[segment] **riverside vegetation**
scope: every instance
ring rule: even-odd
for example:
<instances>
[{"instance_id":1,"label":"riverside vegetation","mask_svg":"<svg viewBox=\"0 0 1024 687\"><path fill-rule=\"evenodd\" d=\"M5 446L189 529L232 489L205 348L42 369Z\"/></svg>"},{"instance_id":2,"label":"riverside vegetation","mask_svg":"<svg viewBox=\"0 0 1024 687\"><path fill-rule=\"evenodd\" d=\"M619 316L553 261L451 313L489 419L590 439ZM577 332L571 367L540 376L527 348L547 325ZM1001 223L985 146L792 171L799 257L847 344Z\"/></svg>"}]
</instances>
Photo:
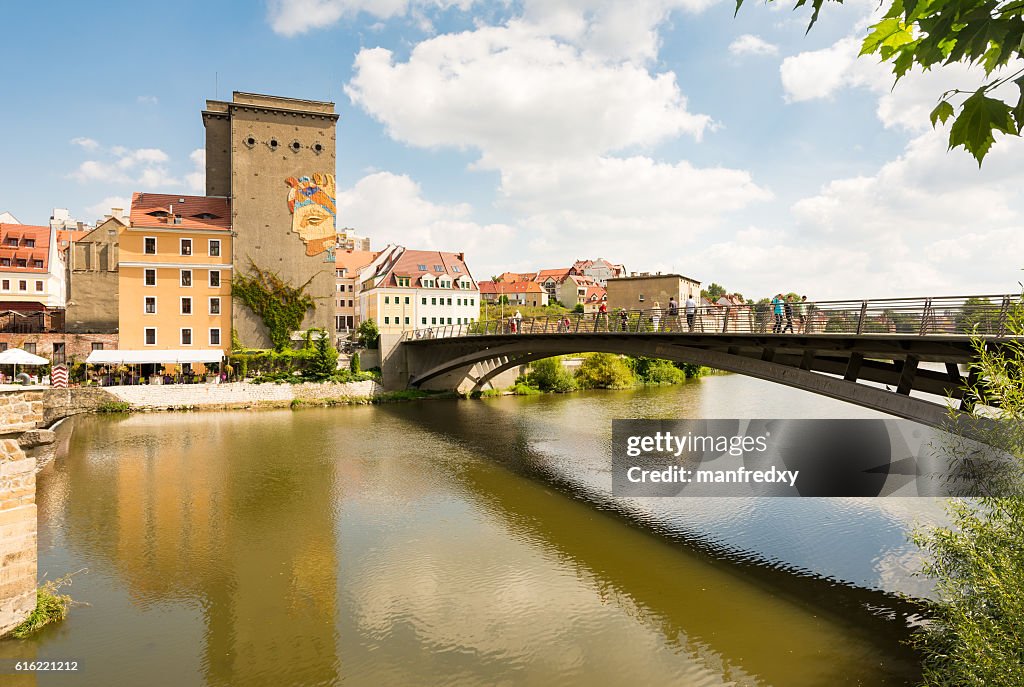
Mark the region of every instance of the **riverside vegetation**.
<instances>
[{"instance_id":1,"label":"riverside vegetation","mask_svg":"<svg viewBox=\"0 0 1024 687\"><path fill-rule=\"evenodd\" d=\"M979 357L972 370L980 381L966 390L989 408L997 408L998 423L987 432L984 441L1014 458L1005 469L997 472L986 470L980 485L989 496L971 500L953 500L949 507L952 526L918 530L913 537L927 557L922 573L936 580L936 599L926 604L927 620L915 637L915 644L924 655L924 684L928 687L1018 687L1024 684L1024 343L1010 339L1001 350L988 349L980 338L974 343ZM971 452L957 443L944 448L976 475ZM1024 336L1024 318L1018 310L1010 313L1009 331ZM978 417L990 411L978 408L972 412Z\"/></svg>"},{"instance_id":2,"label":"riverside vegetation","mask_svg":"<svg viewBox=\"0 0 1024 687\"><path fill-rule=\"evenodd\" d=\"M675 363L661 359L618 355L607 353L592 353L584 356L582 363L574 374L562 364L565 357L552 357L532 363L527 374L519 377L509 391L517 395L530 395L543 392L566 393L582 389L627 389L642 385L657 385L678 384L710 372L709 368L691 364ZM485 396L500 395L501 391L489 391Z\"/></svg>"}]
</instances>

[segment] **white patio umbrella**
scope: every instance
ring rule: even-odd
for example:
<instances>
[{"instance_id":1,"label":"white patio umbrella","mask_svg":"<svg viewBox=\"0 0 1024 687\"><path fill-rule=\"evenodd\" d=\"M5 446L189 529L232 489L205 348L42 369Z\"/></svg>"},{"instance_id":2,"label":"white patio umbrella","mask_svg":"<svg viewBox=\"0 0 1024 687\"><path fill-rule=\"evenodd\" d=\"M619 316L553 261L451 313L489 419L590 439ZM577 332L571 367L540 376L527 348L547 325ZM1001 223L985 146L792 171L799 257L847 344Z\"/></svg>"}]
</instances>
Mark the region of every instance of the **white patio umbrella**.
<instances>
[{"instance_id":1,"label":"white patio umbrella","mask_svg":"<svg viewBox=\"0 0 1024 687\"><path fill-rule=\"evenodd\" d=\"M50 361L45 358L36 355L19 348L10 348L0 353L0 364L14 364L14 378L17 378L17 365L21 364L24 366L38 366L48 364Z\"/></svg>"}]
</instances>

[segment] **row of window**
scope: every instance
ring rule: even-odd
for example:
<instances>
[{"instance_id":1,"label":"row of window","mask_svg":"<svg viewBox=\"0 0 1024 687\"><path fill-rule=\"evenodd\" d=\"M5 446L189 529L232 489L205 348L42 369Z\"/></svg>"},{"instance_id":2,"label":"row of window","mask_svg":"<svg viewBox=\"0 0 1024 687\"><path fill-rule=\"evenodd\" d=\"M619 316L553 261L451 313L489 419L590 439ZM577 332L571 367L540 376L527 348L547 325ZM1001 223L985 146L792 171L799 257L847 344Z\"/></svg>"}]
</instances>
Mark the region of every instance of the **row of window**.
<instances>
[{"instance_id":1,"label":"row of window","mask_svg":"<svg viewBox=\"0 0 1024 687\"><path fill-rule=\"evenodd\" d=\"M188 238L179 238L179 256L193 256L193 240ZM144 237L144 254L149 255L158 255L157 237ZM207 254L211 257L219 257L221 254L221 239L209 239Z\"/></svg>"},{"instance_id":2,"label":"row of window","mask_svg":"<svg viewBox=\"0 0 1024 687\"><path fill-rule=\"evenodd\" d=\"M421 286L424 288L439 288L448 289L452 288L452 280L445 278L441 278L437 280L430 276L424 276L421 280ZM467 278L464 277L455 282L455 288L460 289L472 289L472 282ZM411 284L411 277L396 276L396 286L408 288Z\"/></svg>"},{"instance_id":3,"label":"row of window","mask_svg":"<svg viewBox=\"0 0 1024 687\"><path fill-rule=\"evenodd\" d=\"M189 269L179 269L180 276L179 281L181 287L193 287L193 280L192 276L193 270ZM146 268L144 271L144 282L145 286L157 286L157 270L154 268ZM211 270L208 271L208 285L212 288L219 288L221 285L221 279L220 270Z\"/></svg>"},{"instance_id":4,"label":"row of window","mask_svg":"<svg viewBox=\"0 0 1024 687\"><path fill-rule=\"evenodd\" d=\"M336 284L337 292L353 292L353 285L351 284L346 285L340 284Z\"/></svg>"},{"instance_id":5,"label":"row of window","mask_svg":"<svg viewBox=\"0 0 1024 687\"><path fill-rule=\"evenodd\" d=\"M36 293L44 291L44 280L36 280L34 285ZM3 291L11 291L11 280L7 279L3 279L1 285ZM18 280L18 291L27 291L27 280Z\"/></svg>"},{"instance_id":6,"label":"row of window","mask_svg":"<svg viewBox=\"0 0 1024 687\"><path fill-rule=\"evenodd\" d=\"M13 237L8 237L4 239L3 245L6 247L19 247L34 248L36 244L35 239L26 238L22 239L20 245L18 239Z\"/></svg>"},{"instance_id":7,"label":"row of window","mask_svg":"<svg viewBox=\"0 0 1024 687\"><path fill-rule=\"evenodd\" d=\"M65 344L61 342L53 342L52 349L54 357L57 357L64 353ZM21 344L20 348L29 353L37 354L37 344L34 342L26 342ZM97 351L104 350L104 344L101 342L91 342L91 351ZM6 342L0 342L0 352L8 350L9 344Z\"/></svg>"},{"instance_id":8,"label":"row of window","mask_svg":"<svg viewBox=\"0 0 1024 687\"><path fill-rule=\"evenodd\" d=\"M453 305L453 297L430 297L430 305ZM459 306L475 306L475 298L455 298L455 304ZM394 296L393 304L400 305L400 298L404 298L404 304L410 304L410 296L401 297ZM388 305L392 303L390 296L384 296L384 304ZM421 297L421 305L428 305L428 297Z\"/></svg>"},{"instance_id":9,"label":"row of window","mask_svg":"<svg viewBox=\"0 0 1024 687\"><path fill-rule=\"evenodd\" d=\"M338 307L354 307L354 301L351 299L339 299L337 302Z\"/></svg>"},{"instance_id":10,"label":"row of window","mask_svg":"<svg viewBox=\"0 0 1024 687\"><path fill-rule=\"evenodd\" d=\"M148 327L144 329L144 344L148 346L156 346L158 342L157 332L157 328L153 327ZM189 346L193 345L193 328L180 328L179 344L183 346ZM210 328L208 331L208 340L210 346L221 346L221 328Z\"/></svg>"},{"instance_id":11,"label":"row of window","mask_svg":"<svg viewBox=\"0 0 1024 687\"><path fill-rule=\"evenodd\" d=\"M467 318L458 317L453 319L452 317L430 317L430 324L434 325L455 324L468 324L474 321L474 318L465 317ZM383 323L386 325L392 324L397 325L401 324L410 325L410 318L406 317L402 318L398 317L383 316ZM426 325L428 317L421 317L421 324Z\"/></svg>"},{"instance_id":12,"label":"row of window","mask_svg":"<svg viewBox=\"0 0 1024 687\"><path fill-rule=\"evenodd\" d=\"M0 259L0 267L13 267L11 258L5 257ZM16 259L14 262L18 268L25 268L29 267L27 259ZM40 269L44 267L44 261L35 258L32 262L31 267Z\"/></svg>"},{"instance_id":13,"label":"row of window","mask_svg":"<svg viewBox=\"0 0 1024 687\"><path fill-rule=\"evenodd\" d=\"M193 301L192 297L181 297L179 313L183 315L189 315L193 314ZM217 315L221 314L221 297L210 297L208 300L208 314L213 315ZM148 296L144 298L144 314L157 314L157 298L152 296Z\"/></svg>"},{"instance_id":14,"label":"row of window","mask_svg":"<svg viewBox=\"0 0 1024 687\"><path fill-rule=\"evenodd\" d=\"M443 266L435 264L433 268L435 272L442 273L445 271ZM424 264L418 264L416 268L420 271L427 271L427 266ZM457 266L452 266L453 272L458 273L460 272L460 268Z\"/></svg>"}]
</instances>

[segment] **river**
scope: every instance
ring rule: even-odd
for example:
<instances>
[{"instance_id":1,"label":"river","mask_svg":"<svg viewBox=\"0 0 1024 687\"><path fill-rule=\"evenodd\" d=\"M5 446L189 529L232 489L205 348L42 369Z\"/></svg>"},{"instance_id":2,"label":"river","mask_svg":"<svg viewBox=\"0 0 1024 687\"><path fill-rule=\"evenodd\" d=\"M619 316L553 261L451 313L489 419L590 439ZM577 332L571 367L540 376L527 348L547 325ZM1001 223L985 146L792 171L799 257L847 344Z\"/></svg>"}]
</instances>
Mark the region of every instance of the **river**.
<instances>
[{"instance_id":1,"label":"river","mask_svg":"<svg viewBox=\"0 0 1024 687\"><path fill-rule=\"evenodd\" d=\"M905 538L912 523L941 520L941 505L932 499L614 499L608 493L611 418L737 417L873 417L870 411L738 375L708 377L682 386L628 391L314 409L82 416L60 425L60 455L38 475L39 575L51 578L82 569L68 590L78 602L66 621L22 642L4 642L2 654L81 661L78 674L40 674L38 685L771 685L913 685L918 661L904 646L909 606L894 594L927 595L928 585L911 575L918 557Z\"/></svg>"}]
</instances>

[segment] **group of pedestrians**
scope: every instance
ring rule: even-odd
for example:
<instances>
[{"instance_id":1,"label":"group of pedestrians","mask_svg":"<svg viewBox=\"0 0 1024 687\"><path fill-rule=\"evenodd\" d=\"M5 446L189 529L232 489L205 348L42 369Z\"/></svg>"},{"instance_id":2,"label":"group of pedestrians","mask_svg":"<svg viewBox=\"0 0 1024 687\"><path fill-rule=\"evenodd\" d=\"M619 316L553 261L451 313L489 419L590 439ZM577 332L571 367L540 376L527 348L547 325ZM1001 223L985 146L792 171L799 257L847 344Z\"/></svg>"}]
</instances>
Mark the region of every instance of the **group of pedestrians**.
<instances>
[{"instance_id":1,"label":"group of pedestrians","mask_svg":"<svg viewBox=\"0 0 1024 687\"><path fill-rule=\"evenodd\" d=\"M805 325L805 311L807 296L802 296L798 302L794 294L784 295L779 293L770 302L773 315L773 333L795 333L794 326L794 319L798 317L801 325Z\"/></svg>"}]
</instances>

